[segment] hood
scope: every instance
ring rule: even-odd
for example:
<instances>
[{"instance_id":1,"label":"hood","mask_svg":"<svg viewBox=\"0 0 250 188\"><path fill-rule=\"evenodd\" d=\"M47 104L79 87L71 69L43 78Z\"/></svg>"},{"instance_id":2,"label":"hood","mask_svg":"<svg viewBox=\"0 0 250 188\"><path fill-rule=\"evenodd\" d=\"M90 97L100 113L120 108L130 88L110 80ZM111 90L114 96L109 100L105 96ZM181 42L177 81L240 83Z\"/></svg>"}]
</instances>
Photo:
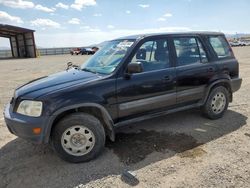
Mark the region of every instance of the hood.
<instances>
[{"instance_id":1,"label":"hood","mask_svg":"<svg viewBox=\"0 0 250 188\"><path fill-rule=\"evenodd\" d=\"M48 93L51 89L55 90L64 87L71 86L78 83L82 83L86 82L100 78L100 76L96 74L90 72L86 72L81 70L73 69L69 69L71 70L61 72L44 77L39 78L31 81L27 83L16 89L15 96L17 97L41 90L41 91L46 92L46 88ZM42 94L44 93L39 93Z\"/></svg>"}]
</instances>

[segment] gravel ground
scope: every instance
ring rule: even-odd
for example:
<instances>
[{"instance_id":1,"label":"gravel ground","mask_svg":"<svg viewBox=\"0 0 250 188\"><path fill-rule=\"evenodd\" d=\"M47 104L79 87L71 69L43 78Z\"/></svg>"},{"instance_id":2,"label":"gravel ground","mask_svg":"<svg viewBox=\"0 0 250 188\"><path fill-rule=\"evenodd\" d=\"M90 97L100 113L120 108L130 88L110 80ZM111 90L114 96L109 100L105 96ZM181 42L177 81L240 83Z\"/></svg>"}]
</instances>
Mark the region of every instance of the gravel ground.
<instances>
[{"instance_id":1,"label":"gravel ground","mask_svg":"<svg viewBox=\"0 0 250 188\"><path fill-rule=\"evenodd\" d=\"M107 142L105 150L101 156L91 162L78 164L71 164L60 160L47 145L35 145L12 135L8 131L0 114L0 187L11 187L15 188L30 187L128 187L132 186L141 187L250 187L250 122L248 118L250 114L250 97L249 93L250 87L250 47L234 48L235 54L240 63L240 73L243 80L242 88L234 96L234 101L230 104L229 109L222 119L212 121L202 117L197 109L177 113L145 121L120 129L115 143ZM86 60L89 56L75 56L64 55L60 56L48 56L35 59L7 60L0 60L0 110L3 111L3 105L9 101L16 87L30 80L65 69L67 61L71 61L79 64ZM135 175L131 177L127 172L128 170Z\"/></svg>"}]
</instances>

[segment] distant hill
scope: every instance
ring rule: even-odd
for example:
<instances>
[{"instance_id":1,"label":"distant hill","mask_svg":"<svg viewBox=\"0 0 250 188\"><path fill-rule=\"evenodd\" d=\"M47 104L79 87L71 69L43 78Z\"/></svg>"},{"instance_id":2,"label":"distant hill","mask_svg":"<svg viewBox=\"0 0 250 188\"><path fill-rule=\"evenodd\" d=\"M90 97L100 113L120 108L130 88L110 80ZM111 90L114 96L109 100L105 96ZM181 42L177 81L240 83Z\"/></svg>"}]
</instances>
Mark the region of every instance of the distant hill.
<instances>
[{"instance_id":1,"label":"distant hill","mask_svg":"<svg viewBox=\"0 0 250 188\"><path fill-rule=\"evenodd\" d=\"M226 37L231 39L235 38L239 38L250 37L250 34L240 33L236 33L238 34L226 34Z\"/></svg>"}]
</instances>

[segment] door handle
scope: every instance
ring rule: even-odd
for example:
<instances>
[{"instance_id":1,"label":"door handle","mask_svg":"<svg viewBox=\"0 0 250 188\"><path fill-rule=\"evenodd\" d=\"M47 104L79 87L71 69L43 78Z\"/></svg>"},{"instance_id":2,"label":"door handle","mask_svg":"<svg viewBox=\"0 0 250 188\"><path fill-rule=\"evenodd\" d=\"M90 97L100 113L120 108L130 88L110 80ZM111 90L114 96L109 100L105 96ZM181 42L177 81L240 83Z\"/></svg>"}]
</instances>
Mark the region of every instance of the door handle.
<instances>
[{"instance_id":1,"label":"door handle","mask_svg":"<svg viewBox=\"0 0 250 188\"><path fill-rule=\"evenodd\" d=\"M207 72L211 72L210 73L214 72L214 68L211 67L207 69Z\"/></svg>"},{"instance_id":2,"label":"door handle","mask_svg":"<svg viewBox=\"0 0 250 188\"><path fill-rule=\"evenodd\" d=\"M166 81L167 81L171 80L171 76L163 76L165 77L161 80Z\"/></svg>"}]
</instances>

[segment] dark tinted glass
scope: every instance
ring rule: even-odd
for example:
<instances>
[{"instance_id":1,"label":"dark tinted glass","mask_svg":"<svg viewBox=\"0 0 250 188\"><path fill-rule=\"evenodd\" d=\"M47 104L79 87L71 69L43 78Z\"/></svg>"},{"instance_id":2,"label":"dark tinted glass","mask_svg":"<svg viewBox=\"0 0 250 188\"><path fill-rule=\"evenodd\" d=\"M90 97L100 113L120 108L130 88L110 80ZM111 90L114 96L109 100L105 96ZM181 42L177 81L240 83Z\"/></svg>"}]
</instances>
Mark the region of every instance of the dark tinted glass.
<instances>
[{"instance_id":1,"label":"dark tinted glass","mask_svg":"<svg viewBox=\"0 0 250 188\"><path fill-rule=\"evenodd\" d=\"M155 70L158 70L170 67L169 57L168 44L166 39L162 39L160 40L154 40L143 43L137 51L132 60L132 62L141 62L143 66L144 72Z\"/></svg>"},{"instance_id":2,"label":"dark tinted glass","mask_svg":"<svg viewBox=\"0 0 250 188\"><path fill-rule=\"evenodd\" d=\"M181 38L176 38L174 39L174 43L176 51L177 59L178 66L189 65L189 64L200 63L201 61L200 55L199 48L196 41L196 38L192 37L185 37Z\"/></svg>"}]
</instances>

